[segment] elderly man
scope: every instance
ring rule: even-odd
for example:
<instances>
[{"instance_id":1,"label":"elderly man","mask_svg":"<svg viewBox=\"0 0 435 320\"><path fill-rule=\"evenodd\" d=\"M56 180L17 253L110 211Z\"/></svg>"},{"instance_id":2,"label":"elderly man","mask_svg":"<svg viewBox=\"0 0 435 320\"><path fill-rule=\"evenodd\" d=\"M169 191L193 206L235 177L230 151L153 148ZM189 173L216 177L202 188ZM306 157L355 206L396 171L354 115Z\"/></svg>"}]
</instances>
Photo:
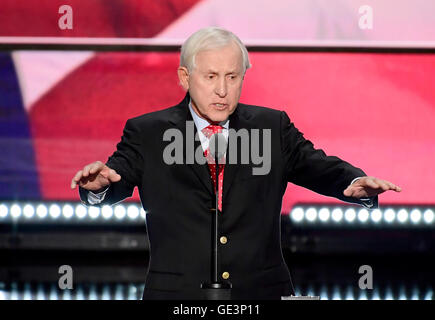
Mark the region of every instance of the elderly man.
<instances>
[{"instance_id":1,"label":"elderly man","mask_svg":"<svg viewBox=\"0 0 435 320\"><path fill-rule=\"evenodd\" d=\"M81 199L86 204L114 204L132 195L133 190L137 185L143 207L147 214L147 227L150 245L150 261L143 299L199 299L203 297L200 284L209 280L211 267L210 238L215 195L215 184L218 179L221 186L218 191L220 218L218 257L219 281L232 283L232 299L277 299L294 293L288 269L281 252L280 221L282 200L288 181L324 195L373 208L378 206L377 195L388 190L401 191L399 187L387 181L368 176L363 171L336 157L327 155L321 150L314 147L293 124L285 112L239 103L244 76L250 65L247 49L234 34L220 28L210 27L199 30L188 38L182 47L178 75L181 85L187 92L185 97L178 105L128 120L117 149L105 164L99 161L87 165L74 176L71 183L72 190L78 185ZM220 165L217 174L211 163L167 163L162 157L168 144L163 136L173 128L185 133L189 123L194 123L194 130L199 136L191 143L208 153L211 134L222 132L227 140L229 131L270 130L270 170L265 174L253 175L254 163L227 163ZM186 161L186 145L182 145L182 159Z\"/></svg>"}]
</instances>

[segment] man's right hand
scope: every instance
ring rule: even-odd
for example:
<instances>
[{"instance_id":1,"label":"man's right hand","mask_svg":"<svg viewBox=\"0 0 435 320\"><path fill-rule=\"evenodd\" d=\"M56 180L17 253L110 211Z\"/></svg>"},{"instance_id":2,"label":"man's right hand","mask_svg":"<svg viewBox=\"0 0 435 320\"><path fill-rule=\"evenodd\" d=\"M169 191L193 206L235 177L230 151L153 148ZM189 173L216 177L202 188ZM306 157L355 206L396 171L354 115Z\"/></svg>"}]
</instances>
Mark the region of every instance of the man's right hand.
<instances>
[{"instance_id":1,"label":"man's right hand","mask_svg":"<svg viewBox=\"0 0 435 320\"><path fill-rule=\"evenodd\" d=\"M75 189L77 185L87 190L94 191L101 189L109 185L113 182L121 181L121 176L114 170L110 168L100 161L97 161L92 163L85 166L82 170L78 171L74 177L71 182L71 189Z\"/></svg>"}]
</instances>

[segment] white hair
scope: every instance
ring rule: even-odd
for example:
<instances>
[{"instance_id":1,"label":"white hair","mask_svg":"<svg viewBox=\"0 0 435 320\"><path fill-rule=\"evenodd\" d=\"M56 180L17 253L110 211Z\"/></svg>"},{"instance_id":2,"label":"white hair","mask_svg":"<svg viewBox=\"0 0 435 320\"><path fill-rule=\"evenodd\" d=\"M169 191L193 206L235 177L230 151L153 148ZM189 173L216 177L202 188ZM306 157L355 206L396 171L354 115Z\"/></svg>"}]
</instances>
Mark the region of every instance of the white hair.
<instances>
[{"instance_id":1,"label":"white hair","mask_svg":"<svg viewBox=\"0 0 435 320\"><path fill-rule=\"evenodd\" d=\"M199 30L192 34L183 44L181 48L180 63L180 67L186 67L189 72L193 71L195 67L195 57L199 51L223 47L233 43L237 44L241 51L243 60L243 73L252 66L249 60L248 52L245 46L235 34L222 28L216 27L207 27Z\"/></svg>"}]
</instances>

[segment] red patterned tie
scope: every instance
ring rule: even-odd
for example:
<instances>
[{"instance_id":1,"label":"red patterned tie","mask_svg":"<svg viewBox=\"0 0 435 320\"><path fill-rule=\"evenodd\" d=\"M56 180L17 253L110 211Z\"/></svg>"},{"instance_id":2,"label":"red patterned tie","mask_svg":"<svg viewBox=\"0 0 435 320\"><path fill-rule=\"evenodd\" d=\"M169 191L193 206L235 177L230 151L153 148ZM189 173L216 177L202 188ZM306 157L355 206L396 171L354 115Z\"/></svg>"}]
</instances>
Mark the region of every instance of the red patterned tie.
<instances>
[{"instance_id":1,"label":"red patterned tie","mask_svg":"<svg viewBox=\"0 0 435 320\"><path fill-rule=\"evenodd\" d=\"M210 146L205 150L204 154L207 160L210 172L211 178L213 182L214 190L216 189L216 167L215 160L210 153ZM219 175L218 177L219 181L218 200L218 208L221 212L222 208L222 195L223 185L224 167L224 163L220 163L223 162L222 159L219 159ZM202 131L207 138L210 139L212 135L218 133L222 132L222 126L216 125L210 125L205 128Z\"/></svg>"}]
</instances>

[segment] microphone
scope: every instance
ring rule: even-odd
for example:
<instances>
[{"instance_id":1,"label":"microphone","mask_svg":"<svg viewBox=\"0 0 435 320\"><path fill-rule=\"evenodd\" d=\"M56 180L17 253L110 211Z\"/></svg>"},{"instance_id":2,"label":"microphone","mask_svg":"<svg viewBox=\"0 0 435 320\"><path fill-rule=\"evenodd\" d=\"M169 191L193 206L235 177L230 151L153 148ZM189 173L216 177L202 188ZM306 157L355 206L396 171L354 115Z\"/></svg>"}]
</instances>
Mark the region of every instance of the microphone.
<instances>
[{"instance_id":1,"label":"microphone","mask_svg":"<svg viewBox=\"0 0 435 320\"><path fill-rule=\"evenodd\" d=\"M221 133L217 133L212 135L209 141L209 147L210 153L216 161L217 158L219 160L214 163L219 164L225 163L219 159L223 159L226 151L227 146L227 142L225 136Z\"/></svg>"},{"instance_id":2,"label":"microphone","mask_svg":"<svg viewBox=\"0 0 435 320\"><path fill-rule=\"evenodd\" d=\"M215 204L214 215L212 218L212 227L211 250L211 267L210 282L202 283L201 286L204 294L204 298L208 300L231 300L231 288L232 286L230 282L225 283L218 280L218 243L219 221L219 203L218 199L219 189L219 164L225 163L225 159L224 157L227 146L227 142L224 135L221 133L216 133L210 137L209 146L210 154L212 155L216 165L216 175Z\"/></svg>"}]
</instances>

